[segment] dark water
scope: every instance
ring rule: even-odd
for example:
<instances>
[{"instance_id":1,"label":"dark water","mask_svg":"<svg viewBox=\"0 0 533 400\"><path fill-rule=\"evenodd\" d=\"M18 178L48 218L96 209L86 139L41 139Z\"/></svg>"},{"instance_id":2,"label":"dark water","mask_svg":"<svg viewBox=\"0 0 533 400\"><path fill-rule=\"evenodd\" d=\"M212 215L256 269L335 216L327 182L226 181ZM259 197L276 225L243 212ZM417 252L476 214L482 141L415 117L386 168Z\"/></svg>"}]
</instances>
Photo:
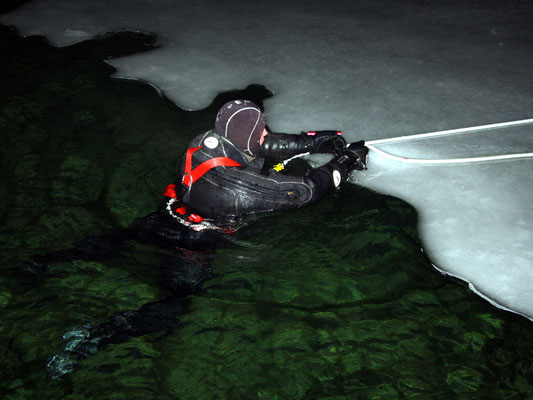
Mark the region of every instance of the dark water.
<instances>
[{"instance_id":1,"label":"dark water","mask_svg":"<svg viewBox=\"0 0 533 400\"><path fill-rule=\"evenodd\" d=\"M258 102L269 94L259 86L218 96L210 107L198 112L183 112L143 83L108 78L113 70L100 60L113 55L150 50L153 38L139 34L118 34L63 49L53 48L40 38L18 38L10 28L0 29L2 176L0 195L2 218L1 240L0 333L0 393L3 399L421 399L527 399L533 397L533 324L520 317L499 311L469 291L465 285L437 273L421 252L416 231L416 212L404 202L348 184L318 204L304 209L261 217L234 236L234 240L216 253L213 278L204 285L205 292L191 296L191 311L181 318L183 326L169 335L150 334L108 347L82 362L74 372L57 381L46 377L46 359L63 349L62 333L82 324L103 322L119 311L133 309L164 297L157 283L158 248L134 243L105 262L54 263L42 277L30 279L19 274L14 266L34 255L68 247L88 234L97 235L107 228L124 227L161 206L163 188L175 178L176 164L191 137L211 127L217 108L230 98L247 97Z\"/></svg>"}]
</instances>

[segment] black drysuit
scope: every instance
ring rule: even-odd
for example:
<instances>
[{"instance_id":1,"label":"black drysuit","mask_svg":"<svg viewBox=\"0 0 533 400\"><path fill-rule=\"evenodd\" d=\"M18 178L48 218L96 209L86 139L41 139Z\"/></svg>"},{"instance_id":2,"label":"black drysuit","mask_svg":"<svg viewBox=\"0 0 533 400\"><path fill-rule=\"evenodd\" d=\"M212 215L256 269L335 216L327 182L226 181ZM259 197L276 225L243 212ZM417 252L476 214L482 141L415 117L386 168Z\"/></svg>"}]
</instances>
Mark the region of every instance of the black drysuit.
<instances>
[{"instance_id":1,"label":"black drysuit","mask_svg":"<svg viewBox=\"0 0 533 400\"><path fill-rule=\"evenodd\" d=\"M305 175L297 176L284 174L271 169L264 169L265 157L250 158L229 141L211 130L194 138L189 145L189 149L197 149L189 154L184 155L176 185L176 193L178 198L193 211L203 217L214 218L236 217L248 214L295 208L307 205L321 199L334 188L333 169L330 164L308 171ZM277 134L268 134L262 155L281 160L308 151L313 139L295 135ZM202 164L214 158L223 158L232 160L241 166L219 166L209 169L202 175L193 180L188 175ZM190 168L187 168L187 157L190 157Z\"/></svg>"}]
</instances>

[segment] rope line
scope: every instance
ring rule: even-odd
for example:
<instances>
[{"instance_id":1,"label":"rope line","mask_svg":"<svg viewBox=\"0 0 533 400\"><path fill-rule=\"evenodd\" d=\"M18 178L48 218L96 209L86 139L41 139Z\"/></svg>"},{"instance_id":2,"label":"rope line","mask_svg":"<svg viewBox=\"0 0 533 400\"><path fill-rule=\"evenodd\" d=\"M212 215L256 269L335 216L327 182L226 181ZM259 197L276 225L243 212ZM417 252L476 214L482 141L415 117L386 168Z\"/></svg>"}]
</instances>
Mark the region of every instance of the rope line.
<instances>
[{"instance_id":1,"label":"rope line","mask_svg":"<svg viewBox=\"0 0 533 400\"><path fill-rule=\"evenodd\" d=\"M392 138L382 139L370 141L366 142L366 145L374 145L395 142L413 140L423 138L465 133L477 131L494 129L514 126L533 123L533 118L527 119L507 122L485 125L473 127L448 130L412 135L403 136Z\"/></svg>"},{"instance_id":2,"label":"rope line","mask_svg":"<svg viewBox=\"0 0 533 400\"><path fill-rule=\"evenodd\" d=\"M409 158L388 153L371 145L367 148L387 158L403 162L417 164L447 164L470 163L491 161L516 159L533 157L533 153L523 153L493 156L475 157L466 158L446 159L419 159Z\"/></svg>"},{"instance_id":3,"label":"rope line","mask_svg":"<svg viewBox=\"0 0 533 400\"><path fill-rule=\"evenodd\" d=\"M417 164L447 164L470 163L491 161L530 158L533 157L533 152L491 156L474 157L450 159L418 159L405 157L392 154L375 147L376 144L380 144L405 141L440 136L458 134L493 129L502 128L533 123L533 119L528 119L485 125L473 127L456 129L406 136L402 136L394 138L375 140L366 142L366 146L371 150L387 158L402 162Z\"/></svg>"}]
</instances>

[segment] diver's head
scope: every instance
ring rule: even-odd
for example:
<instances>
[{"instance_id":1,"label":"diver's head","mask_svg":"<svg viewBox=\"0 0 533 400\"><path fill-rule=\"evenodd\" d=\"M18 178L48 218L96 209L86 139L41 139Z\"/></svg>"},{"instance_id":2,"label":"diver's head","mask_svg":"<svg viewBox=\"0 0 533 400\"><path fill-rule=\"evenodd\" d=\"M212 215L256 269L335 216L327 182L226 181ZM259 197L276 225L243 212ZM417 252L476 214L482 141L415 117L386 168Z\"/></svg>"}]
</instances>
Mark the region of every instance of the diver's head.
<instances>
[{"instance_id":1,"label":"diver's head","mask_svg":"<svg viewBox=\"0 0 533 400\"><path fill-rule=\"evenodd\" d=\"M215 123L215 130L219 135L228 139L238 148L250 156L256 156L259 152L266 124L262 113L257 105L250 101L246 100L235 100L227 103L222 106L217 115Z\"/></svg>"}]
</instances>

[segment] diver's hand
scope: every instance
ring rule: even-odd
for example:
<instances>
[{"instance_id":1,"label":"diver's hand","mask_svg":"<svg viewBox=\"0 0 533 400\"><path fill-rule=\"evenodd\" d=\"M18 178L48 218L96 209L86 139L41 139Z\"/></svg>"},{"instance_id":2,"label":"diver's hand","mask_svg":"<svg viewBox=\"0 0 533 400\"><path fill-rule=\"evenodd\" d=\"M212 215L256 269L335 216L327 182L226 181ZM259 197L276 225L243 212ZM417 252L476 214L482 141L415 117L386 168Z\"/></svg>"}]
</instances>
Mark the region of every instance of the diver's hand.
<instances>
[{"instance_id":1,"label":"diver's hand","mask_svg":"<svg viewBox=\"0 0 533 400\"><path fill-rule=\"evenodd\" d=\"M362 140L357 142L352 143L345 148L343 154L350 153L351 157L355 156L354 160L353 158L354 169L361 170L366 170L367 168L368 152L368 148L364 144L366 143Z\"/></svg>"},{"instance_id":2,"label":"diver's hand","mask_svg":"<svg viewBox=\"0 0 533 400\"><path fill-rule=\"evenodd\" d=\"M366 159L368 152L368 148L364 145L364 141L358 141L360 142L352 143L342 151L341 155L334 157L326 166L331 166L335 185L336 188L341 180L347 179L351 172L356 169L361 170L366 169Z\"/></svg>"},{"instance_id":3,"label":"diver's hand","mask_svg":"<svg viewBox=\"0 0 533 400\"><path fill-rule=\"evenodd\" d=\"M341 135L341 131L329 130L320 131L302 132L302 135L306 136L312 139L312 153L328 153L338 155L340 155L346 146L346 141Z\"/></svg>"}]
</instances>

